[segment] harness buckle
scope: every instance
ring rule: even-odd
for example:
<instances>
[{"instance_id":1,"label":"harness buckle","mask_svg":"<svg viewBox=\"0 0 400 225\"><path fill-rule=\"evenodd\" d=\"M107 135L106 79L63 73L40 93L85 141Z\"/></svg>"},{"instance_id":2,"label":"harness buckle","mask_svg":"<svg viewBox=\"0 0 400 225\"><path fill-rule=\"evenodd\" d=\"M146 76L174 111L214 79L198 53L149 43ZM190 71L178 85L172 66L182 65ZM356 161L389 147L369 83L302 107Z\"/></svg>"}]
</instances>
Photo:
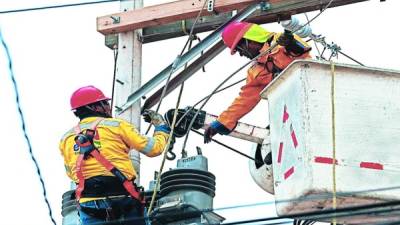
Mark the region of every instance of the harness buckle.
<instances>
[{"instance_id":1,"label":"harness buckle","mask_svg":"<svg viewBox=\"0 0 400 225\"><path fill-rule=\"evenodd\" d=\"M93 132L89 132L92 130L87 130L86 134L82 134L82 133L77 134L74 140L75 142L79 147L80 154L83 154L85 158L86 159L95 148L94 144L93 146L93 142L94 130Z\"/></svg>"}]
</instances>

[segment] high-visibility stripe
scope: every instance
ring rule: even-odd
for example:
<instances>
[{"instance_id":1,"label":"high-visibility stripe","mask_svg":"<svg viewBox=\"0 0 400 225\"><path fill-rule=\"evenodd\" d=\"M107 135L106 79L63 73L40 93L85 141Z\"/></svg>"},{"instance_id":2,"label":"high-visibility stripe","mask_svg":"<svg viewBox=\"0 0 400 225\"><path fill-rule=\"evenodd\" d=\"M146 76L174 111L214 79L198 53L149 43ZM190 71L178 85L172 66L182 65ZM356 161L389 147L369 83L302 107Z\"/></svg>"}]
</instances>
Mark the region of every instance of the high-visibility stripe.
<instances>
[{"instance_id":1,"label":"high-visibility stripe","mask_svg":"<svg viewBox=\"0 0 400 225\"><path fill-rule=\"evenodd\" d=\"M151 152L153 148L155 143L155 139L151 137L147 137L147 143L143 150L142 151L143 153L147 155Z\"/></svg>"},{"instance_id":2,"label":"high-visibility stripe","mask_svg":"<svg viewBox=\"0 0 400 225\"><path fill-rule=\"evenodd\" d=\"M121 126L120 125L120 121L104 120L99 124L106 126L117 127Z\"/></svg>"}]
</instances>

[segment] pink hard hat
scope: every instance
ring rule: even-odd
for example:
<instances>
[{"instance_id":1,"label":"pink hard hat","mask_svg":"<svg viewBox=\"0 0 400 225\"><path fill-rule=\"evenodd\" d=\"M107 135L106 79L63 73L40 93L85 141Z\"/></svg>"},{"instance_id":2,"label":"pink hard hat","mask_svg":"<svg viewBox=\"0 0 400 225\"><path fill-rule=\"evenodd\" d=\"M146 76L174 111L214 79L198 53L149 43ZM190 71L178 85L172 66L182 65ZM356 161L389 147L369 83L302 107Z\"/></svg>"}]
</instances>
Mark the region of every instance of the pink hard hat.
<instances>
[{"instance_id":1,"label":"pink hard hat","mask_svg":"<svg viewBox=\"0 0 400 225\"><path fill-rule=\"evenodd\" d=\"M103 92L99 89L91 85L87 86L85 86L78 89L73 93L70 99L71 110L72 109L73 110L80 107L96 102L104 100L110 100L110 98L105 96Z\"/></svg>"},{"instance_id":2,"label":"pink hard hat","mask_svg":"<svg viewBox=\"0 0 400 225\"><path fill-rule=\"evenodd\" d=\"M235 48L244 35L247 31L253 24L252 23L242 22L233 22L231 23L225 27L222 33L222 38L224 42L225 45L230 48L232 56L236 51Z\"/></svg>"}]
</instances>

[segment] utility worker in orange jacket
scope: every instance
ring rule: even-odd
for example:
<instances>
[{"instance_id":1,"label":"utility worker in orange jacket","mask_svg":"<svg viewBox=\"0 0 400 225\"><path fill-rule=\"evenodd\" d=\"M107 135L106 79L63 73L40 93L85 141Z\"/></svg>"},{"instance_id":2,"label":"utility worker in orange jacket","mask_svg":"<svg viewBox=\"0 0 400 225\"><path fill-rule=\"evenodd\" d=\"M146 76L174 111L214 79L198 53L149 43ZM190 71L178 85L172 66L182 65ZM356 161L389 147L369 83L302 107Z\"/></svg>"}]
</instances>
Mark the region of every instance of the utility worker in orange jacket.
<instances>
[{"instance_id":1,"label":"utility worker in orange jacket","mask_svg":"<svg viewBox=\"0 0 400 225\"><path fill-rule=\"evenodd\" d=\"M269 54L261 55L252 65L248 70L246 84L242 86L240 94L226 110L220 114L217 120L213 121L205 131L204 136L204 142L208 143L214 135L218 133L224 135L229 134L235 127L238 121L255 107L261 99L260 93L273 79L280 72L296 59L301 59L310 58L309 51L312 49L303 41L298 36L287 30L282 34L270 32L256 24L244 22L232 22L222 31L222 38L226 46L230 48L232 55L239 51L240 56L244 56L252 60L261 53L269 49L274 41L278 44Z\"/></svg>"},{"instance_id":2,"label":"utility worker in orange jacket","mask_svg":"<svg viewBox=\"0 0 400 225\"><path fill-rule=\"evenodd\" d=\"M67 176L77 184L76 195L81 224L102 224L107 221L119 221L114 224L139 225L144 224L142 199L138 189L133 182L137 175L128 154L131 149L138 151L150 157L157 156L161 154L167 142L170 130L164 121L161 115L149 111L145 113L145 120L149 121L155 125L155 131L153 137L142 136L133 125L121 119L112 118L109 98L104 95L102 91L93 86L85 86L75 91L70 99L71 107L74 113L80 120L76 126L65 133L60 142L59 147L64 160Z\"/></svg>"}]
</instances>

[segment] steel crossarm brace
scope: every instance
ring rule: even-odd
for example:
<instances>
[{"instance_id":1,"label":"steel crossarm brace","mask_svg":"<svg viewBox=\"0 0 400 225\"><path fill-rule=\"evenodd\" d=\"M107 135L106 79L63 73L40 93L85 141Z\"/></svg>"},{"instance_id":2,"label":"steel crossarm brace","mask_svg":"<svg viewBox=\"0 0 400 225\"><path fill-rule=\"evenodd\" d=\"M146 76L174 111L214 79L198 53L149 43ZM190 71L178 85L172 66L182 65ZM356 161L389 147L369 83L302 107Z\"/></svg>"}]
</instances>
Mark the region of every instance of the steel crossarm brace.
<instances>
[{"instance_id":1,"label":"steel crossarm brace","mask_svg":"<svg viewBox=\"0 0 400 225\"><path fill-rule=\"evenodd\" d=\"M221 39L220 41L211 48L201 56L189 65L186 69L182 71L171 80L168 85L166 91L165 95L167 95L184 82L205 65L215 57L226 48ZM149 97L146 100L142 107L142 111L146 109L149 109L154 106L159 102L161 98L162 92L165 86L164 86L159 89L153 94Z\"/></svg>"},{"instance_id":2,"label":"steel crossarm brace","mask_svg":"<svg viewBox=\"0 0 400 225\"><path fill-rule=\"evenodd\" d=\"M244 9L228 21L213 32L190 50L177 59L158 74L156 75L149 81L143 85L135 92L128 96L127 102L123 105L117 107L116 112L120 114L130 107L143 96L148 93L175 71L183 66L207 48L214 44L216 41L220 40L223 29L232 21L242 21L248 17L258 9L262 6L260 2L255 4L251 5Z\"/></svg>"}]
</instances>

